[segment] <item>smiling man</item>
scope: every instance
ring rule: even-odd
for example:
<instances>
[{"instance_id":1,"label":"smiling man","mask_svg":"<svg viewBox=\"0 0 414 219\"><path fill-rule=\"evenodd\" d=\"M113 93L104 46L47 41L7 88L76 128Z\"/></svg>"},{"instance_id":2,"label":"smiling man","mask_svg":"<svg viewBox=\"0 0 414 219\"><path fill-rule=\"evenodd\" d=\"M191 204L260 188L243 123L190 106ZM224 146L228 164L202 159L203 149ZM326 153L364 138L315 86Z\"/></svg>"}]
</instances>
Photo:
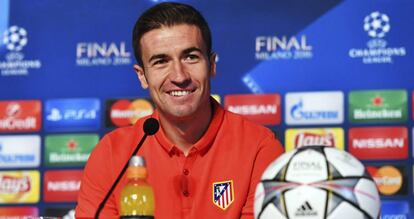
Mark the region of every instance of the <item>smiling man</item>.
<instances>
[{"instance_id":1,"label":"smiling man","mask_svg":"<svg viewBox=\"0 0 414 219\"><path fill-rule=\"evenodd\" d=\"M178 3L161 3L149 9L138 19L133 32L133 45L138 65L133 65L143 89L148 89L152 99L156 106L156 111L150 116L159 120L161 128L157 134L148 138L139 152L146 160L149 174L148 179L154 190L156 203L155 208L155 218L253 218L253 207L255 187L267 165L283 152L281 145L274 137L273 133L266 128L252 123L240 116L224 110L210 95L210 80L216 73L215 53L211 51L212 43L210 29L201 14L191 6ZM92 217L124 164L143 135L142 127L146 117L137 121L135 125L115 130L104 137L96 147L91 155L85 168L76 210L76 217ZM127 180L123 179L111 196L101 214L102 218L119 216L119 206L120 192Z\"/></svg>"}]
</instances>

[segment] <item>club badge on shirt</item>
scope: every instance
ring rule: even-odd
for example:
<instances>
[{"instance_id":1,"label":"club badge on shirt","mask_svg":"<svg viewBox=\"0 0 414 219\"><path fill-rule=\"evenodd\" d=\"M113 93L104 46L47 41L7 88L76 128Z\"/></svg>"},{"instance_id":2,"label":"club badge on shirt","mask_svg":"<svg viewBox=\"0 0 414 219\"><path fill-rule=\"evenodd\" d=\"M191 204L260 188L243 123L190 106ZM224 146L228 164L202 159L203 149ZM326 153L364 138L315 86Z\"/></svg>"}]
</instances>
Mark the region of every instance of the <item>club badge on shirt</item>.
<instances>
[{"instance_id":1,"label":"club badge on shirt","mask_svg":"<svg viewBox=\"0 0 414 219\"><path fill-rule=\"evenodd\" d=\"M231 205L234 200L234 187L233 180L227 180L229 181L215 182L213 184L213 192L212 190L213 196L213 202L215 205L223 210L225 210Z\"/></svg>"}]
</instances>

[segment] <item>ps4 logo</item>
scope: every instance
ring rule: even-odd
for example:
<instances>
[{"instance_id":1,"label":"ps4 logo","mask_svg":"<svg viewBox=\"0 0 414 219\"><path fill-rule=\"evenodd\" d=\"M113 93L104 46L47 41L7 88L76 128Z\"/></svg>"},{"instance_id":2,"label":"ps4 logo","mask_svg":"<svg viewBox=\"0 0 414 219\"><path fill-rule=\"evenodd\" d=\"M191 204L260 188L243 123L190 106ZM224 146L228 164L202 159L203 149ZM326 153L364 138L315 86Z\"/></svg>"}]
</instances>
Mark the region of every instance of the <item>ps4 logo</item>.
<instances>
[{"instance_id":1,"label":"ps4 logo","mask_svg":"<svg viewBox=\"0 0 414 219\"><path fill-rule=\"evenodd\" d=\"M97 118L97 114L96 110L80 109L70 109L66 110L62 113L58 108L53 108L50 110L50 114L47 115L47 120L52 121L71 120L80 120L95 119Z\"/></svg>"},{"instance_id":2,"label":"ps4 logo","mask_svg":"<svg viewBox=\"0 0 414 219\"><path fill-rule=\"evenodd\" d=\"M46 101L45 106L45 126L44 126L47 131L82 131L95 130L99 129L100 125L100 118L101 112L100 108L100 103L99 99L95 98L80 98L76 99L58 99L50 100Z\"/></svg>"}]
</instances>

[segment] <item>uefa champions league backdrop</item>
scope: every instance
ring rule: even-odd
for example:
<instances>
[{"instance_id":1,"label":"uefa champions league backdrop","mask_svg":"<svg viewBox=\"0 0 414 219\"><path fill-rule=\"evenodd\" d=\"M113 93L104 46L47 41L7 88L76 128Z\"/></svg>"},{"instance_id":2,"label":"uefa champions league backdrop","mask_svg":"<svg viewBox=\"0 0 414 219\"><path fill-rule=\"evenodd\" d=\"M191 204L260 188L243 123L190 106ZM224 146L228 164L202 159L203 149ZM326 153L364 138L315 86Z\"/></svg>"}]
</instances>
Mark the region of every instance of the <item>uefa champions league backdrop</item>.
<instances>
[{"instance_id":1,"label":"uefa champions league backdrop","mask_svg":"<svg viewBox=\"0 0 414 219\"><path fill-rule=\"evenodd\" d=\"M210 24L213 36L213 50L218 53L217 75L212 82L212 91L225 107L272 129L287 149L314 144L333 146L349 152L364 162L376 181L383 201L383 214L410 218L410 208L414 208L413 183L413 136L414 44L412 38L414 34L414 2L407 0L350 0L346 1L298 0L227 0L182 0L181 2L193 5L202 12ZM82 168L97 141L113 128L132 124L139 117L152 112L153 104L148 98L147 91L142 90L132 67L135 62L131 42L132 28L138 16L146 9L160 1L154 0L125 0L121 1L103 0L60 0L0 0L0 215L41 215L60 216L73 214Z\"/></svg>"}]
</instances>

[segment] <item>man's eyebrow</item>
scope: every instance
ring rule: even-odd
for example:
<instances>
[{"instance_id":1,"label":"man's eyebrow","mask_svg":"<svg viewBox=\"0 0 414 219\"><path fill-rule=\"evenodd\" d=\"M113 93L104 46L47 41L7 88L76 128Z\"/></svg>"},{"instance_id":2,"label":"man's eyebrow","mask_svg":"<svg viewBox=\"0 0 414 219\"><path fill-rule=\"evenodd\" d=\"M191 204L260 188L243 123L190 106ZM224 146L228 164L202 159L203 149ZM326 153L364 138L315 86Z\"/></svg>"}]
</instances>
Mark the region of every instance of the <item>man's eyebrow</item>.
<instances>
[{"instance_id":1,"label":"man's eyebrow","mask_svg":"<svg viewBox=\"0 0 414 219\"><path fill-rule=\"evenodd\" d=\"M149 60L149 62L150 62L156 59L162 59L167 57L167 55L165 54L158 54L151 56Z\"/></svg>"},{"instance_id":2,"label":"man's eyebrow","mask_svg":"<svg viewBox=\"0 0 414 219\"><path fill-rule=\"evenodd\" d=\"M183 53L184 54L188 54L195 51L202 53L204 52L200 49L196 47L191 47L189 48L184 50Z\"/></svg>"}]
</instances>

